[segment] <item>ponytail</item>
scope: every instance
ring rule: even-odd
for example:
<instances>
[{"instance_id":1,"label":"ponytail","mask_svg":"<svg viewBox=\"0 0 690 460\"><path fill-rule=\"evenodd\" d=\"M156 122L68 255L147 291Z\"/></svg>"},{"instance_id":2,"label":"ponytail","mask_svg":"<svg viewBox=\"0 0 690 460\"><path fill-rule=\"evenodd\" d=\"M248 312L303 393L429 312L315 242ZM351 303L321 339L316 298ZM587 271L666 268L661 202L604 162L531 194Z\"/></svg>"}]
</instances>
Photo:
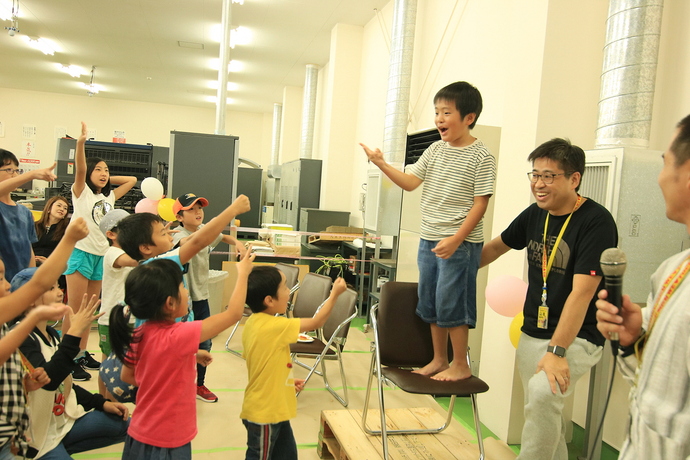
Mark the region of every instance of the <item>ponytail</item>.
<instances>
[{"instance_id":1,"label":"ponytail","mask_svg":"<svg viewBox=\"0 0 690 460\"><path fill-rule=\"evenodd\" d=\"M129 324L129 320L130 314L127 307L122 301L114 306L110 313L109 322L109 330L111 350L121 362L129 365L133 364L135 360L129 353L132 340L132 330Z\"/></svg>"}]
</instances>

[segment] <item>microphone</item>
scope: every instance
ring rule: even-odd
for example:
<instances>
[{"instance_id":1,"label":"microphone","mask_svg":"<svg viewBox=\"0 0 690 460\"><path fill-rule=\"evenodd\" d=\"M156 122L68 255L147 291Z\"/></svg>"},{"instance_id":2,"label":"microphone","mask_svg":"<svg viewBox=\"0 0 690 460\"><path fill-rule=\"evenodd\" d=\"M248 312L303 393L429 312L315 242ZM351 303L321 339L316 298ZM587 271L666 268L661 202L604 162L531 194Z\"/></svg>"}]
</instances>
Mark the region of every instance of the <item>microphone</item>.
<instances>
[{"instance_id":1,"label":"microphone","mask_svg":"<svg viewBox=\"0 0 690 460\"><path fill-rule=\"evenodd\" d=\"M602 252L600 259L600 265L604 276L605 284L605 288L608 294L607 301L617 307L620 312L622 305L622 285L623 277L627 264L627 259L625 253L617 248L609 248ZM619 340L618 333L610 333L613 356L616 356L619 348Z\"/></svg>"}]
</instances>

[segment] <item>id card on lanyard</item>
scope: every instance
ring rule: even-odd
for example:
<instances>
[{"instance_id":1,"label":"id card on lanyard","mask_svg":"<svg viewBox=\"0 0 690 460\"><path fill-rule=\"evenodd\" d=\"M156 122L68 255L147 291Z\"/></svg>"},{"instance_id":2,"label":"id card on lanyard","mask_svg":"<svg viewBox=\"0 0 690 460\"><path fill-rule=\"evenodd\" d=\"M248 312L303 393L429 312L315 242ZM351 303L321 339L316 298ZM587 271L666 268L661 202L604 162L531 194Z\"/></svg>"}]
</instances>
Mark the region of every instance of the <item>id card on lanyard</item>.
<instances>
[{"instance_id":1,"label":"id card on lanyard","mask_svg":"<svg viewBox=\"0 0 690 460\"><path fill-rule=\"evenodd\" d=\"M550 215L547 210L545 221L543 235L542 267L542 274L543 282L541 300L541 304L538 308L537 321L537 327L540 329L548 329L549 308L547 302L548 294L547 279L554 262L558 247L560 243L571 218L574 212L578 209L582 202L582 196L579 194L577 200L572 212L568 216L559 233L549 256L547 257L548 252L547 239L549 217Z\"/></svg>"}]
</instances>

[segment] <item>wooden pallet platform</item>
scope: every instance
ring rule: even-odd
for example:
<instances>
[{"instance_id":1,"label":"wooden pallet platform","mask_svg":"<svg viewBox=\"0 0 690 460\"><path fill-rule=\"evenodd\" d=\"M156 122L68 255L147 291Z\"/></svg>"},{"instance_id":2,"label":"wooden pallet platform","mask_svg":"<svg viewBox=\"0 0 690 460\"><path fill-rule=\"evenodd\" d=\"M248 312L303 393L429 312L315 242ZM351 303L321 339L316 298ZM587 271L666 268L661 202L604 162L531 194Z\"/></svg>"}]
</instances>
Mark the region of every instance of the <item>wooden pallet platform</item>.
<instances>
[{"instance_id":1,"label":"wooden pallet platform","mask_svg":"<svg viewBox=\"0 0 690 460\"><path fill-rule=\"evenodd\" d=\"M384 457L380 436L368 436L361 428L362 410L330 410L321 412L321 425L317 449L320 458L342 460L380 460ZM438 434L388 435L388 450L390 460L409 460L413 459L424 460L474 460L479 458L479 452L475 438L462 426L454 420L447 429ZM437 428L445 422L444 417L431 408L386 409L387 419L387 427L391 429L424 428ZM378 410L369 410L367 427L373 430L380 430L380 416Z\"/></svg>"}]
</instances>

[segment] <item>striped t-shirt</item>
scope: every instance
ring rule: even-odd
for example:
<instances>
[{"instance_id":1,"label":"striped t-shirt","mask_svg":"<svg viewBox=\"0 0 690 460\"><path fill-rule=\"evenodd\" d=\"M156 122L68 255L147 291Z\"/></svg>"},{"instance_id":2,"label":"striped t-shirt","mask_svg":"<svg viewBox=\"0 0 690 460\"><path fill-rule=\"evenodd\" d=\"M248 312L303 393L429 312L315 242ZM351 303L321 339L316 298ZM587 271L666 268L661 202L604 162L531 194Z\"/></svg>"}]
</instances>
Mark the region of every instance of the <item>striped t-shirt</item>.
<instances>
[{"instance_id":1,"label":"striped t-shirt","mask_svg":"<svg viewBox=\"0 0 690 460\"><path fill-rule=\"evenodd\" d=\"M415 164L408 166L407 171L423 181L421 204L421 238L432 241L438 241L457 232L474 203L474 197L493 195L496 172L496 164L495 159L479 139L470 145L460 148L450 146L447 142L438 141L429 146ZM483 217L464 241L474 243L483 243Z\"/></svg>"}]
</instances>

